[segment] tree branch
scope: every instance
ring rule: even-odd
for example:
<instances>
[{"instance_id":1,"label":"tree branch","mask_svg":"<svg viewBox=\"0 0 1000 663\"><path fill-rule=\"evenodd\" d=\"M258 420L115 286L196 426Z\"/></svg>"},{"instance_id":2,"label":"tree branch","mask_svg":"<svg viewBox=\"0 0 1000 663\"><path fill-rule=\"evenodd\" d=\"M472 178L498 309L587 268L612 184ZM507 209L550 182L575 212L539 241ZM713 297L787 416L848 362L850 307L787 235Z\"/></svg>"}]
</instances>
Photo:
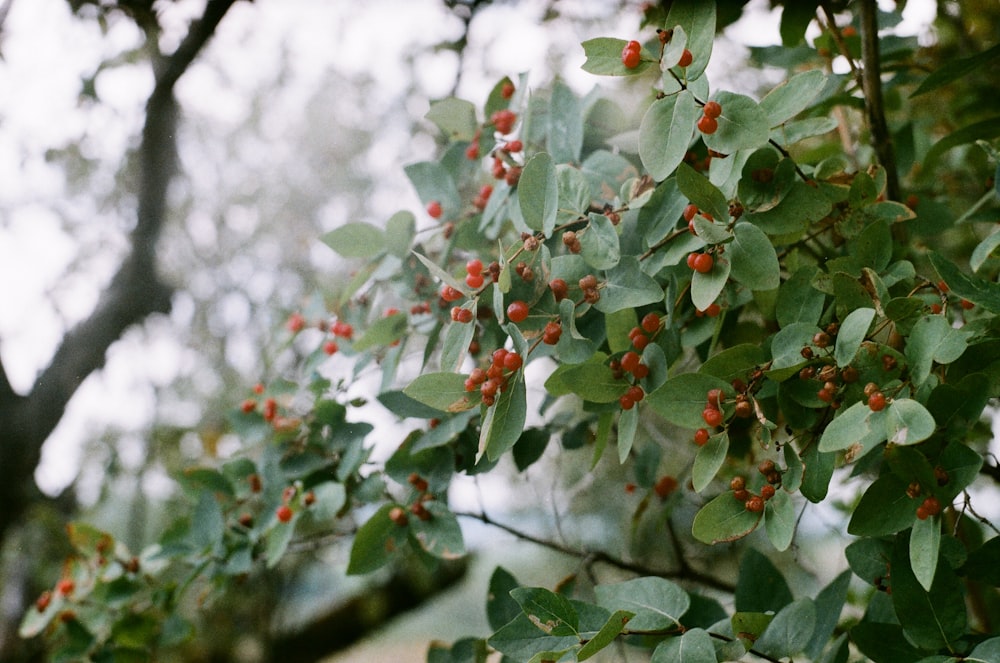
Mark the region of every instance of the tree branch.
<instances>
[{"instance_id":1,"label":"tree branch","mask_svg":"<svg viewBox=\"0 0 1000 663\"><path fill-rule=\"evenodd\" d=\"M865 105L874 148L879 161L887 173L887 197L891 200L900 200L898 176L893 144L887 125L882 90L878 27L878 9L876 0L860 0L860 12L863 68L862 77Z\"/></svg>"},{"instance_id":2,"label":"tree branch","mask_svg":"<svg viewBox=\"0 0 1000 663\"><path fill-rule=\"evenodd\" d=\"M671 571L653 569L621 559L603 551L588 551L580 550L535 536L494 520L485 513L455 512L456 516L474 519L509 533L522 540L539 545L572 557L600 562L643 576L651 576L690 581L703 586L730 593L735 592L735 585L691 568L682 556L679 561L679 570Z\"/></svg>"},{"instance_id":3,"label":"tree branch","mask_svg":"<svg viewBox=\"0 0 1000 663\"><path fill-rule=\"evenodd\" d=\"M187 35L175 52L168 56L159 56L154 63L155 87L147 103L144 127L138 153L140 171L136 224L131 234L131 249L90 315L64 336L49 365L38 377L29 394L23 397L14 392L0 366L0 465L6 472L0 488L0 541L11 525L19 519L37 492L33 482L33 473L40 459L42 445L57 425L73 395L87 376L104 365L107 350L128 328L155 313L167 313L173 289L162 281L156 271L155 248L167 215L167 190L176 165L176 131L178 111L173 94L174 85L199 54L228 10L236 0L209 0L203 16L192 24Z\"/></svg>"}]
</instances>

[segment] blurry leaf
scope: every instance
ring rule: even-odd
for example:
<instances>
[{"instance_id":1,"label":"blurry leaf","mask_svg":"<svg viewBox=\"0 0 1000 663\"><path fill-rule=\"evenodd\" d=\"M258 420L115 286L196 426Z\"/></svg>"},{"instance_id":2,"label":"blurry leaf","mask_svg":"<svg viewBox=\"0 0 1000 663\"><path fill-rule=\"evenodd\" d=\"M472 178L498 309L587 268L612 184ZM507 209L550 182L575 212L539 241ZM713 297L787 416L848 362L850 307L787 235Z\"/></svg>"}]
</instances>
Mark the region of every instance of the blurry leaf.
<instances>
[{"instance_id":1,"label":"blurry leaf","mask_svg":"<svg viewBox=\"0 0 1000 663\"><path fill-rule=\"evenodd\" d=\"M522 613L520 607L516 601L508 593L519 585L515 577L503 567L497 566L490 578L486 607L488 621L491 629L496 631Z\"/></svg>"},{"instance_id":2,"label":"blurry leaf","mask_svg":"<svg viewBox=\"0 0 1000 663\"><path fill-rule=\"evenodd\" d=\"M415 234L415 217L411 212L401 211L396 213L387 220L385 234L385 245L389 253L401 259L406 259L410 254Z\"/></svg>"},{"instance_id":3,"label":"blurry leaf","mask_svg":"<svg viewBox=\"0 0 1000 663\"><path fill-rule=\"evenodd\" d=\"M754 645L754 649L778 659L792 656L804 650L809 643L814 631L816 620L816 606L810 598L801 598L787 605L778 612Z\"/></svg>"},{"instance_id":4,"label":"blurry leaf","mask_svg":"<svg viewBox=\"0 0 1000 663\"><path fill-rule=\"evenodd\" d=\"M558 636L574 636L578 634L579 620L579 615L568 599L547 589L536 587L519 587L511 590L510 595L520 606L522 611L536 627L547 635Z\"/></svg>"},{"instance_id":5,"label":"blurry leaf","mask_svg":"<svg viewBox=\"0 0 1000 663\"><path fill-rule=\"evenodd\" d=\"M756 549L749 548L744 552L740 565L735 596L735 607L738 612L778 612L793 601L791 592L783 575L768 557ZM735 502L729 494L729 500Z\"/></svg>"},{"instance_id":6,"label":"blurry leaf","mask_svg":"<svg viewBox=\"0 0 1000 663\"><path fill-rule=\"evenodd\" d=\"M562 164L579 162L584 130L581 102L567 85L557 80L553 85L549 103L548 124L546 135L546 148L553 161Z\"/></svg>"},{"instance_id":7,"label":"blurry leaf","mask_svg":"<svg viewBox=\"0 0 1000 663\"><path fill-rule=\"evenodd\" d=\"M457 216L462 208L462 201L451 172L445 164L437 162L420 162L405 166L404 170L419 196L421 203L425 205L433 201L439 202L443 210L443 219Z\"/></svg>"},{"instance_id":8,"label":"blurry leaf","mask_svg":"<svg viewBox=\"0 0 1000 663\"><path fill-rule=\"evenodd\" d=\"M389 512L394 508L401 508L400 505L390 503L382 506L360 527L355 536L346 573L350 575L356 575L369 573L385 565L393 555L406 541L408 527L401 527L390 519Z\"/></svg>"},{"instance_id":9,"label":"blurry leaf","mask_svg":"<svg viewBox=\"0 0 1000 663\"><path fill-rule=\"evenodd\" d=\"M673 0L669 6L669 11L664 26L670 28L680 25L687 37L687 45L693 56L693 61L683 72L689 81L697 79L704 73L710 58L715 39L716 23L716 10L715 3L707 3L700 0Z\"/></svg>"},{"instance_id":10,"label":"blurry leaf","mask_svg":"<svg viewBox=\"0 0 1000 663\"><path fill-rule=\"evenodd\" d=\"M978 244L971 254L970 261L970 266L973 271L977 272L1000 244L1000 228L998 228Z\"/></svg>"},{"instance_id":11,"label":"blurry leaf","mask_svg":"<svg viewBox=\"0 0 1000 663\"><path fill-rule=\"evenodd\" d=\"M611 615L595 636L589 639L577 653L577 661L584 661L614 642L617 637L625 628L632 616L631 612L620 610Z\"/></svg>"},{"instance_id":12,"label":"blurry leaf","mask_svg":"<svg viewBox=\"0 0 1000 663\"><path fill-rule=\"evenodd\" d=\"M276 522L273 528L267 533L265 555L267 562L267 568L272 569L280 562L286 551L294 533L294 526L299 514L296 512L291 521L285 522Z\"/></svg>"},{"instance_id":13,"label":"blurry leaf","mask_svg":"<svg viewBox=\"0 0 1000 663\"><path fill-rule=\"evenodd\" d=\"M372 258L382 253L385 249L386 240L383 231L370 224L362 222L353 222L341 226L321 236L321 241L342 256L348 258Z\"/></svg>"},{"instance_id":14,"label":"blurry leaf","mask_svg":"<svg viewBox=\"0 0 1000 663\"><path fill-rule=\"evenodd\" d=\"M514 445L522 434L526 417L526 393L523 373L519 372L508 378L508 388L497 396L495 404L488 408L482 422L478 459L484 455L491 461L496 460Z\"/></svg>"},{"instance_id":15,"label":"blurry leaf","mask_svg":"<svg viewBox=\"0 0 1000 663\"><path fill-rule=\"evenodd\" d=\"M929 74L917 88L910 94L911 98L930 92L955 81L977 70L985 68L994 60L1000 58L1000 44L996 44L988 50L963 58L947 61L940 68Z\"/></svg>"},{"instance_id":16,"label":"blurry leaf","mask_svg":"<svg viewBox=\"0 0 1000 663\"><path fill-rule=\"evenodd\" d=\"M478 125L476 117L476 109L474 104L465 100L451 97L432 103L425 117L436 125L452 141L471 141Z\"/></svg>"},{"instance_id":17,"label":"blurry leaf","mask_svg":"<svg viewBox=\"0 0 1000 663\"><path fill-rule=\"evenodd\" d=\"M923 173L925 177L931 176L941 156L949 150L955 147L971 143L977 140L991 140L1000 135L1000 116L970 124L955 131L938 141L928 150L923 163Z\"/></svg>"},{"instance_id":18,"label":"blurry leaf","mask_svg":"<svg viewBox=\"0 0 1000 663\"><path fill-rule=\"evenodd\" d=\"M789 495L784 489L776 491L773 497L765 503L765 531L776 550L781 551L787 550L793 540L796 524L796 512Z\"/></svg>"},{"instance_id":19,"label":"blurry leaf","mask_svg":"<svg viewBox=\"0 0 1000 663\"><path fill-rule=\"evenodd\" d=\"M619 237L616 228L605 215L591 213L589 217L590 221L585 231L579 235L581 247L581 255L588 265L598 270L610 269L617 265L620 259Z\"/></svg>"},{"instance_id":20,"label":"blurry leaf","mask_svg":"<svg viewBox=\"0 0 1000 663\"><path fill-rule=\"evenodd\" d=\"M785 47L793 47L798 45L804 40L806 30L816 15L816 10L821 0L796 0L784 3L781 14L780 23L780 32L782 43Z\"/></svg>"},{"instance_id":21,"label":"blurry leaf","mask_svg":"<svg viewBox=\"0 0 1000 663\"><path fill-rule=\"evenodd\" d=\"M446 504L435 500L424 502L424 506L431 516L427 519L410 516L408 531L410 537L419 547L432 556L442 559L457 559L465 554L464 540L461 529L454 514L449 510Z\"/></svg>"},{"instance_id":22,"label":"blurry leaf","mask_svg":"<svg viewBox=\"0 0 1000 663\"><path fill-rule=\"evenodd\" d=\"M391 315L378 318L369 325L362 336L354 342L353 349L360 352L376 346L381 347L390 345L403 337L407 329L408 319L405 313L399 312Z\"/></svg>"}]
</instances>

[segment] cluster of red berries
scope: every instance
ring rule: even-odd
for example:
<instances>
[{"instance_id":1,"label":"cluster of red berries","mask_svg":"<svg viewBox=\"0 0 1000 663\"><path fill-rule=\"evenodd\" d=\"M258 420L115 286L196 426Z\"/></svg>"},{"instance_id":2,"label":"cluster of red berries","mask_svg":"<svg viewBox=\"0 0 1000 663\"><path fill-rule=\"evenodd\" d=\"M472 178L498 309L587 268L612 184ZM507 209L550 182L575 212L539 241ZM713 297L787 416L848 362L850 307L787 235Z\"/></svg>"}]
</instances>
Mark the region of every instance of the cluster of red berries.
<instances>
[{"instance_id":1,"label":"cluster of red berries","mask_svg":"<svg viewBox=\"0 0 1000 663\"><path fill-rule=\"evenodd\" d=\"M524 282L531 282L534 278L534 271L528 264L523 261L519 261L515 266L515 272Z\"/></svg>"},{"instance_id":2,"label":"cluster of red berries","mask_svg":"<svg viewBox=\"0 0 1000 663\"><path fill-rule=\"evenodd\" d=\"M514 112L508 109L501 109L496 111L492 114L490 119L491 123L498 132L502 134L510 134L517 120L517 116Z\"/></svg>"},{"instance_id":3,"label":"cluster of red berries","mask_svg":"<svg viewBox=\"0 0 1000 663\"><path fill-rule=\"evenodd\" d=\"M930 517L937 515L941 512L942 507L939 500L933 496L927 496L916 510L916 515L918 519L925 520Z\"/></svg>"},{"instance_id":4,"label":"cluster of red berries","mask_svg":"<svg viewBox=\"0 0 1000 663\"><path fill-rule=\"evenodd\" d=\"M484 267L482 261L476 258L474 258L467 261L466 266L466 272L465 283L471 289L476 290L483 286L485 278L482 273Z\"/></svg>"},{"instance_id":5,"label":"cluster of red berries","mask_svg":"<svg viewBox=\"0 0 1000 663\"><path fill-rule=\"evenodd\" d=\"M475 208L479 210L484 210L493 192L493 186L485 183L480 189L476 196L473 199L472 203Z\"/></svg>"},{"instance_id":6,"label":"cluster of red berries","mask_svg":"<svg viewBox=\"0 0 1000 663\"><path fill-rule=\"evenodd\" d=\"M864 387L864 392L867 397L867 402L870 409L874 412L882 411L887 406L887 401L886 397L876 384L870 382Z\"/></svg>"},{"instance_id":7,"label":"cluster of red berries","mask_svg":"<svg viewBox=\"0 0 1000 663\"><path fill-rule=\"evenodd\" d=\"M610 361L609 366L616 380L625 378L629 373L635 381L619 399L619 403L623 410L629 410L644 398L645 392L638 382L649 375L649 367L641 362L641 357L635 350L628 350L619 359Z\"/></svg>"},{"instance_id":8,"label":"cluster of red berries","mask_svg":"<svg viewBox=\"0 0 1000 663\"><path fill-rule=\"evenodd\" d=\"M714 264L714 258L710 253L704 252L691 252L687 258L687 264L689 268L698 273L706 274L712 271Z\"/></svg>"},{"instance_id":9,"label":"cluster of red berries","mask_svg":"<svg viewBox=\"0 0 1000 663\"><path fill-rule=\"evenodd\" d=\"M488 406L493 405L497 394L506 390L509 378L523 366L523 359L520 354L514 351L509 351L504 348L499 348L492 353L490 366L485 370L479 367L474 368L463 384L467 392L479 390L483 403Z\"/></svg>"},{"instance_id":10,"label":"cluster of red berries","mask_svg":"<svg viewBox=\"0 0 1000 663\"><path fill-rule=\"evenodd\" d=\"M706 404L702 414L702 418L709 427L714 428L720 426L724 422L725 417L721 409L722 389L710 389L706 394Z\"/></svg>"},{"instance_id":11,"label":"cluster of red berries","mask_svg":"<svg viewBox=\"0 0 1000 663\"><path fill-rule=\"evenodd\" d=\"M584 303L593 304L600 300L600 293L598 289L598 282L596 276L589 274L579 280L578 284L582 291Z\"/></svg>"},{"instance_id":12,"label":"cluster of red berries","mask_svg":"<svg viewBox=\"0 0 1000 663\"><path fill-rule=\"evenodd\" d=\"M577 254L581 252L582 248L581 244L576 232L571 230L567 230L562 235L562 242L571 253Z\"/></svg>"},{"instance_id":13,"label":"cluster of red berries","mask_svg":"<svg viewBox=\"0 0 1000 663\"><path fill-rule=\"evenodd\" d=\"M543 330L542 338L542 342L548 345L555 345L559 342L562 332L562 327L560 323L554 320L547 322Z\"/></svg>"},{"instance_id":14,"label":"cluster of red berries","mask_svg":"<svg viewBox=\"0 0 1000 663\"><path fill-rule=\"evenodd\" d=\"M713 216L705 212L701 212L697 206L690 202L685 208L683 212L683 217L688 225L688 229L691 234L697 234L693 221L694 217L700 213L710 221L714 221Z\"/></svg>"},{"instance_id":15,"label":"cluster of red berries","mask_svg":"<svg viewBox=\"0 0 1000 663\"><path fill-rule=\"evenodd\" d=\"M639 352L643 351L650 341L653 336L659 331L661 323L660 317L655 313L651 312L646 314L640 322L640 325L632 328L628 335L634 349Z\"/></svg>"},{"instance_id":16,"label":"cluster of red berries","mask_svg":"<svg viewBox=\"0 0 1000 663\"><path fill-rule=\"evenodd\" d=\"M622 51L621 56L621 60L624 66L629 69L634 69L640 64L641 58L641 45L637 40L632 40L627 42Z\"/></svg>"},{"instance_id":17,"label":"cluster of red berries","mask_svg":"<svg viewBox=\"0 0 1000 663\"><path fill-rule=\"evenodd\" d=\"M772 460L764 460L758 467L758 471L766 477L767 483L760 488L760 493L756 495L747 490L746 481L742 476L736 476L730 482L730 488L733 492L733 498L744 504L744 508L749 512L758 513L762 512L767 501L774 497L776 490L775 486L781 483L781 474Z\"/></svg>"},{"instance_id":18,"label":"cluster of red berries","mask_svg":"<svg viewBox=\"0 0 1000 663\"><path fill-rule=\"evenodd\" d=\"M700 132L707 135L714 134L718 128L718 123L717 118L721 116L722 112L721 105L715 101L707 101L703 107L703 115L697 120L697 127Z\"/></svg>"}]
</instances>

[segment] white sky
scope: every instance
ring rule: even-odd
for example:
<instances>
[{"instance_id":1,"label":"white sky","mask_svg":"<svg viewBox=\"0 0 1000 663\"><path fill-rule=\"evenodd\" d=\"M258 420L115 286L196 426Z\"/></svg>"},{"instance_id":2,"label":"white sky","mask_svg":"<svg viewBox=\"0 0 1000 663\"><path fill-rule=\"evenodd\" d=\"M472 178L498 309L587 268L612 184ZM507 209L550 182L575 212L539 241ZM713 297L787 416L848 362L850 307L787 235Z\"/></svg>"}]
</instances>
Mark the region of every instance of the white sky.
<instances>
[{"instance_id":1,"label":"white sky","mask_svg":"<svg viewBox=\"0 0 1000 663\"><path fill-rule=\"evenodd\" d=\"M96 79L102 104L81 109L78 99L81 78L92 74L100 61L138 43L138 33L124 21L116 22L105 36L91 22L83 24L70 17L66 0L16 0L4 27L0 68L0 286L0 352L13 385L24 392L47 362L66 328L89 314L124 245L120 225L106 210L88 209L85 197L66 201L66 178L61 166L25 156L78 142L88 155L112 162L119 159L139 131L143 101L152 85L150 74L140 67L116 67ZM374 76L386 97L364 100L373 105L390 99L406 73L399 62L417 46L457 35L458 20L441 18L441 0L384 0L364 2L321 2L317 0L260 0L236 3L211 44L210 66L195 66L178 84L178 96L186 109L239 125L246 111L246 96L261 82L277 77L277 55L283 47L290 51L291 80L271 102L293 120L328 67ZM155 393L151 386L168 384L182 366L183 349L166 333L123 341L112 348L106 369L88 379L48 443L36 478L42 488L55 493L73 481L81 462L82 442L110 424L141 434L153 415ZM510 74L544 67L549 49L560 48L583 61L578 35L553 34L538 23L542 0L526 0L517 8L501 4L491 8L490 20L477 21L469 39L480 48L481 62L472 62L459 94L480 102L496 78L480 74L484 66L501 66ZM765 0L753 0L759 12L730 32L743 43L758 45L777 42L777 12L768 12ZM431 97L447 94L455 75L455 60L447 54L425 58L421 83ZM84 263L84 277L75 276L76 238L65 230L66 218L78 220L75 230L96 238L110 251ZM933 15L933 0L910 0L905 15L904 31L920 31ZM173 4L166 41L181 32L187 19L199 13L200 1L184 0ZM565 74L569 83L583 92L597 82L571 61ZM628 36L636 17L622 15L604 27L601 34ZM714 58L710 78L724 81L726 61L739 56L738 47L721 45L730 56ZM560 2L564 11L589 11L601 4L593 0ZM405 110L419 116L426 107Z\"/></svg>"}]
</instances>

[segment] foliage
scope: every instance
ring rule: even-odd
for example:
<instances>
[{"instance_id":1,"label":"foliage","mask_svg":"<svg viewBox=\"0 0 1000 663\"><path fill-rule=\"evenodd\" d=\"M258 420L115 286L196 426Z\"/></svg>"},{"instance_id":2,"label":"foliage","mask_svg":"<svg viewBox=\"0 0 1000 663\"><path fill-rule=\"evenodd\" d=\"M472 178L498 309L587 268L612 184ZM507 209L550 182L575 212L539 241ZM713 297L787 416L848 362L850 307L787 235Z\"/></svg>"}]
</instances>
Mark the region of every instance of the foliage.
<instances>
[{"instance_id":1,"label":"foliage","mask_svg":"<svg viewBox=\"0 0 1000 663\"><path fill-rule=\"evenodd\" d=\"M339 255L359 261L356 274L328 297L329 312L296 314L288 320L287 343L307 348L295 375L257 387L231 416L247 452L216 467L191 468L181 479L191 506L152 548L137 552L84 524L69 531L75 550L58 585L24 616L22 636L46 633L59 646L54 659L143 660L191 636L193 629L178 606L194 586L208 602L260 564L273 567L304 537L352 534L347 574L369 574L410 554L429 563L466 554L459 516L448 505L454 476L495 472L509 455L522 473L548 454L586 455L593 472L610 461L629 466L646 496L635 506L634 522L660 508L658 526L682 548L716 546L762 532L761 546L742 548L735 583L676 557L681 570L640 573L631 578L527 588L501 567L491 578L486 609L494 633L431 648L428 661L481 661L491 649L511 661L583 661L615 645L646 650L655 661L781 660L845 661L859 653L871 660L997 660L1000 639L986 630L996 615L995 527L978 517L969 491L993 468L983 462L990 431L984 421L1000 375L996 238L982 223L997 207L995 184L972 199L940 190L917 171L906 180L915 194L900 202L888 191L897 164L866 163L869 152L845 153L836 130L851 130L843 110L866 101L854 77L826 71L832 49L856 58L857 38L831 24L811 48L799 43L811 16L782 20L787 47L764 55L789 70L787 79L760 98L711 88L706 76L716 24L714 3L677 0L668 13L651 10L639 66L622 63L626 40L599 37L583 43L588 73L639 80L653 88L638 127L620 131L615 119L628 114L610 93L579 96L564 84L528 91L524 78L499 80L482 109L456 98L437 101L427 116L443 136L440 159L410 165L405 171L432 219L403 210L383 224L350 222L321 238ZM836 504L831 486L849 476L859 492L849 508L847 571L807 596L796 590L774 559L795 544L801 513L811 504ZM357 419L362 403L346 394L363 369L379 371L378 401L400 419L426 419L384 462L373 461L372 424ZM998 163L988 121L977 119L931 145L912 148L927 173L964 149L958 165L983 180ZM900 98L956 83L993 50L922 77L898 73L885 86ZM682 547L672 527L684 499L699 504ZM661 475L664 453L686 458L682 475ZM650 421L666 433L665 443L643 432ZM351 358L346 376L330 369L342 355ZM542 403L528 399L536 381L545 384ZM418 378L399 380L416 362Z\"/></svg>"}]
</instances>

